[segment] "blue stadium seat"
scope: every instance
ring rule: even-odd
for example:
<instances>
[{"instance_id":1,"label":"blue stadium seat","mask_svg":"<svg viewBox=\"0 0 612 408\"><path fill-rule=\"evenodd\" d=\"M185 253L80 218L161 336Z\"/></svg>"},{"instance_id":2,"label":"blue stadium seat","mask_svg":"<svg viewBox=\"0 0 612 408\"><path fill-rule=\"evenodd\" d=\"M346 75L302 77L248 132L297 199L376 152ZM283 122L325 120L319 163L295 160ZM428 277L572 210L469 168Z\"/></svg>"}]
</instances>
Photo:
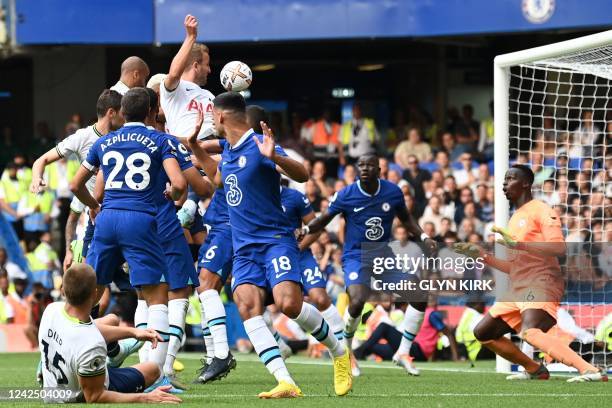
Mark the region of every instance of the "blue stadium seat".
<instances>
[{"instance_id":1,"label":"blue stadium seat","mask_svg":"<svg viewBox=\"0 0 612 408\"><path fill-rule=\"evenodd\" d=\"M428 170L430 173L439 169L439 165L435 162L422 162L418 164L421 169Z\"/></svg>"}]
</instances>

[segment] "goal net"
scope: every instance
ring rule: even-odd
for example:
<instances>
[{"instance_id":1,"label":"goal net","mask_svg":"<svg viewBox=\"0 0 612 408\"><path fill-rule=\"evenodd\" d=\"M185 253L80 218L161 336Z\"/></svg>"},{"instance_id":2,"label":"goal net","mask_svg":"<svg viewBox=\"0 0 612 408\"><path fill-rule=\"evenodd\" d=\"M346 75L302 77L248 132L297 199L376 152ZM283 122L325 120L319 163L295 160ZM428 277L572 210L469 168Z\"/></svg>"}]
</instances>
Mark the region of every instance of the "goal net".
<instances>
[{"instance_id":1,"label":"goal net","mask_svg":"<svg viewBox=\"0 0 612 408\"><path fill-rule=\"evenodd\" d=\"M602 33L564 42L499 56L495 60L495 126L496 224L506 226L510 214L501 190L504 171L513 163L528 164L535 172L534 197L546 202L556 210L560 217L568 250L567 256L560 261L566 280L566 291L562 306L564 310L558 321L559 333L584 358L596 365L612 367L612 246L609 242L612 236L612 117L612 30ZM498 359L497 371L510 371L510 363ZM567 367L550 361L550 368L562 371L572 371ZM523 348L537 357L547 358L524 343Z\"/></svg>"}]
</instances>

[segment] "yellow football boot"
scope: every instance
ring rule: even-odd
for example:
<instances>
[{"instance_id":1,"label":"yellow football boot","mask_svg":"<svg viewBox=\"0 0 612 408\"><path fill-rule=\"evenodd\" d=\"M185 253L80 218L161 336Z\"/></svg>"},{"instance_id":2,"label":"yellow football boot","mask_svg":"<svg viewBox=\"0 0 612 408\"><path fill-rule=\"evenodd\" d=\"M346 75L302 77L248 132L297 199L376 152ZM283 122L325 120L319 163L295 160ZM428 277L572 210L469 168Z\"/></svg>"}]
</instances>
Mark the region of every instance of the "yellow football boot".
<instances>
[{"instance_id":1,"label":"yellow football boot","mask_svg":"<svg viewBox=\"0 0 612 408\"><path fill-rule=\"evenodd\" d=\"M335 393L339 396L343 396L347 394L352 388L352 376L350 354L348 350L346 350L343 356L333 358L334 372L334 385Z\"/></svg>"},{"instance_id":2,"label":"yellow football boot","mask_svg":"<svg viewBox=\"0 0 612 408\"><path fill-rule=\"evenodd\" d=\"M263 392L258 395L259 398L264 399L269 399L292 398L303 397L303 393L297 385L294 385L284 381L280 381L278 385L271 390L267 392Z\"/></svg>"}]
</instances>

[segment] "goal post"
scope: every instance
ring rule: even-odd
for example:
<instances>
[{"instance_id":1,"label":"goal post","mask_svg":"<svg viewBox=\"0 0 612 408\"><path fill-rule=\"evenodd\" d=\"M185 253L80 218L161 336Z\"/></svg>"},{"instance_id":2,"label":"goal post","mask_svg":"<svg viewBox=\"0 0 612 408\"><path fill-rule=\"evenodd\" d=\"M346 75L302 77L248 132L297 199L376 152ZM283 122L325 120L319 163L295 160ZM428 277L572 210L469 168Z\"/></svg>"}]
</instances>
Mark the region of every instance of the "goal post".
<instances>
[{"instance_id":1,"label":"goal post","mask_svg":"<svg viewBox=\"0 0 612 408\"><path fill-rule=\"evenodd\" d=\"M495 184L495 211L494 220L496 225L507 226L509 218L509 207L502 190L503 177L512 160L532 162L532 157L542 165L553 160L555 169L558 162L555 158L563 154L570 156L565 171L580 170L584 159L591 159L591 166L595 162L603 166L611 149L606 150L607 127L611 119L607 113L612 111L609 101L612 96L612 30L596 34L498 56L494 60L494 140ZM592 145L572 161L570 147L579 150L583 146L575 141L577 129L584 129L583 116L586 111L590 111L590 125L594 135L590 141ZM501 372L511 372L511 363L497 356L496 371ZM496 272L495 277L501 288L506 284L506 275ZM611 221L602 210L601 221L604 225ZM559 204L567 207L572 205L564 196ZM534 155L534 146L544 146L541 157L538 150ZM541 186L536 186L536 195L545 193ZM553 182L556 189L562 180L555 178ZM582 196L579 191L580 199L591 200ZM546 158L547 151L553 158ZM606 316L592 316L601 319ZM581 224L577 228L586 228Z\"/></svg>"}]
</instances>

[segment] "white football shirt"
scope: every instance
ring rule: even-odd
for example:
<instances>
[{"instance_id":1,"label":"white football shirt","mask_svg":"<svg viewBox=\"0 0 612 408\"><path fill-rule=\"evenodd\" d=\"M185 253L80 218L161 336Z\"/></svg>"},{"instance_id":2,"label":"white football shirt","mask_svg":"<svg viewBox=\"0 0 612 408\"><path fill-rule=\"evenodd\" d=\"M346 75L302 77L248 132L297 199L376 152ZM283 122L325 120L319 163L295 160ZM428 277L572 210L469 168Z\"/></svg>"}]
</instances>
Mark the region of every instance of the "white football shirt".
<instances>
[{"instance_id":1,"label":"white football shirt","mask_svg":"<svg viewBox=\"0 0 612 408\"><path fill-rule=\"evenodd\" d=\"M68 157L73 154L78 158L79 162L83 162L86 158L90 148L102 135L96 128L95 125L80 129L60 142L56 147L56 151L60 157ZM70 207L73 212L82 213L86 206L75 197L73 197ZM88 181L86 185L87 188L92 194L95 186L95 173Z\"/></svg>"},{"instance_id":2,"label":"white football shirt","mask_svg":"<svg viewBox=\"0 0 612 408\"><path fill-rule=\"evenodd\" d=\"M110 90L113 90L117 92L123 96L124 95L128 92L130 88L122 82L120 81L117 82L117 83L110 88Z\"/></svg>"},{"instance_id":3,"label":"white football shirt","mask_svg":"<svg viewBox=\"0 0 612 408\"><path fill-rule=\"evenodd\" d=\"M163 82L160 84L160 103L165 115L168 133L178 137L189 137L192 133L195 127L198 116L198 111L202 111L204 115L204 121L198 137L201 140L215 133L214 128L213 116L212 112L214 95L210 92L204 89L192 82L181 79L176 89L172 91L167 90Z\"/></svg>"},{"instance_id":4,"label":"white football shirt","mask_svg":"<svg viewBox=\"0 0 612 408\"><path fill-rule=\"evenodd\" d=\"M64 390L68 392L50 392L49 398L45 398L45 402L84 402L84 397L77 377L92 377L106 374L105 387L108 388L109 381L106 366L107 349L105 341L101 333L91 319L87 322L81 322L65 313L65 302L55 302L46 307L41 320L38 338L42 364L43 384L46 389Z\"/></svg>"}]
</instances>

